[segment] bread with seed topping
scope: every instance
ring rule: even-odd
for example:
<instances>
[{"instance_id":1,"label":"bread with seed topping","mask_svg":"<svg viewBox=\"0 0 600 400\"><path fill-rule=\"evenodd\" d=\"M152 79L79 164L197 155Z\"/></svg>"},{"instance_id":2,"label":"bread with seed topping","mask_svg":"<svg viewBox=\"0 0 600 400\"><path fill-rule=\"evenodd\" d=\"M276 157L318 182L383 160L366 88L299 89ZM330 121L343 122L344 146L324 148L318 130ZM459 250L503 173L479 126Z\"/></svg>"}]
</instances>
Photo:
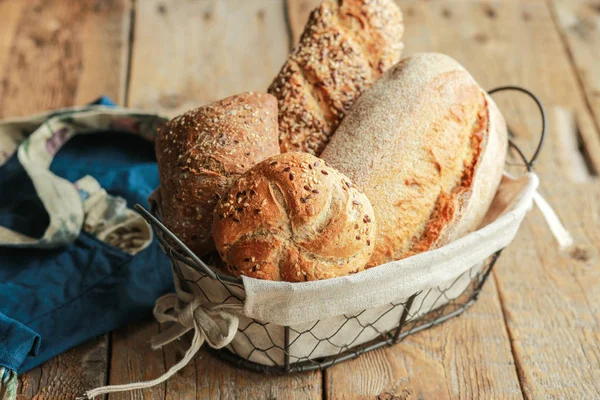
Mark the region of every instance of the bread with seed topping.
<instances>
[{"instance_id":1,"label":"bread with seed topping","mask_svg":"<svg viewBox=\"0 0 600 400\"><path fill-rule=\"evenodd\" d=\"M267 90L278 99L279 111L279 127L281 151L301 151L319 155L343 117L349 110L360 93L400 59L402 48L403 29L402 13L393 0L325 0L311 14L298 45L291 54L278 75Z\"/></svg>"},{"instance_id":2,"label":"bread with seed topping","mask_svg":"<svg viewBox=\"0 0 600 400\"><path fill-rule=\"evenodd\" d=\"M415 55L400 62L363 93L341 124L321 157L350 178L371 199L378 223L376 247L368 266L373 266L399 259L446 244L478 228L494 197L501 179L507 147L507 130L505 122L496 105L459 63L445 55L429 53Z\"/></svg>"},{"instance_id":3,"label":"bread with seed topping","mask_svg":"<svg viewBox=\"0 0 600 400\"><path fill-rule=\"evenodd\" d=\"M245 93L224 99L190 111L171 120L159 131L156 142L156 150L160 181L161 213L164 224L193 251L200 256L214 250L214 245L211 234L212 214L218 199L229 187L232 181L258 162L279 153L277 126L277 103L274 97L265 93Z\"/></svg>"},{"instance_id":4,"label":"bread with seed topping","mask_svg":"<svg viewBox=\"0 0 600 400\"><path fill-rule=\"evenodd\" d=\"M321 160L307 153L290 152L272 157L258 164L240 177L218 203L214 212L212 229L217 250L227 265L228 272L234 276L242 275L262 279L294 282L317 280L346 275L363 270L373 251L376 226L373 209L367 197L356 188L347 177L327 165Z\"/></svg>"}]
</instances>

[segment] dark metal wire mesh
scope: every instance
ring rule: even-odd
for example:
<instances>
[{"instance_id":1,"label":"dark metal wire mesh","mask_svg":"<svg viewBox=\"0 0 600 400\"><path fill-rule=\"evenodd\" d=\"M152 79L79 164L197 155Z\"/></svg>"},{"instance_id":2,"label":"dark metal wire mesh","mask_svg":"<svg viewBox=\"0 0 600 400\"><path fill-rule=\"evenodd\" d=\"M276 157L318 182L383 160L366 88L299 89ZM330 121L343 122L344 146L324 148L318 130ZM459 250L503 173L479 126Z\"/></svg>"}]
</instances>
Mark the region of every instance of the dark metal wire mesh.
<instances>
[{"instance_id":1,"label":"dark metal wire mesh","mask_svg":"<svg viewBox=\"0 0 600 400\"><path fill-rule=\"evenodd\" d=\"M281 326L256 320L241 316L237 334L234 340L226 349L212 350L222 358L244 368L269 373L283 373L322 369L378 348L398 343L408 336L441 323L463 312L476 301L499 255L499 251L480 264L474 266L450 282L387 305L298 326ZM208 303L218 303L243 304L245 295L241 279L222 275L194 254L159 221L154 210L150 213L138 205L136 208L152 226L167 255L171 258L174 272L184 289L198 294ZM505 87L489 91L514 90L522 92L533 98L540 110L542 117L542 132L539 144L532 158L528 160L517 146L511 142L527 170L531 169L542 145L545 134L545 113L542 105L533 94L519 87ZM194 271L192 276L181 269L186 265Z\"/></svg>"}]
</instances>

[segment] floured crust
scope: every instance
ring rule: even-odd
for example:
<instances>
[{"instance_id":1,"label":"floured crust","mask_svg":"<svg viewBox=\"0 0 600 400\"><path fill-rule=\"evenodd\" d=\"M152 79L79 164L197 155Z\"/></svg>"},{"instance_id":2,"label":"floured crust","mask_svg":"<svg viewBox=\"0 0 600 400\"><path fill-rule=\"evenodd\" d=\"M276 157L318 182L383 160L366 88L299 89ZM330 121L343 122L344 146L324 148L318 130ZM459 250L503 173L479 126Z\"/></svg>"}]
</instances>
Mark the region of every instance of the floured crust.
<instances>
[{"instance_id":1,"label":"floured crust","mask_svg":"<svg viewBox=\"0 0 600 400\"><path fill-rule=\"evenodd\" d=\"M361 92L401 58L403 27L401 11L392 0L347 0L343 1L325 0L311 14L300 41L269 88L269 92L277 97L279 108L279 123L281 151L302 151L319 155L342 119Z\"/></svg>"},{"instance_id":2,"label":"floured crust","mask_svg":"<svg viewBox=\"0 0 600 400\"><path fill-rule=\"evenodd\" d=\"M217 201L234 179L258 162L279 153L277 126L277 107L275 97L265 93L244 93L190 111L169 121L159 132L156 143L156 151L159 170L162 218L165 225L187 245L195 254L202 255L215 250L211 234L212 213Z\"/></svg>"},{"instance_id":3,"label":"floured crust","mask_svg":"<svg viewBox=\"0 0 600 400\"><path fill-rule=\"evenodd\" d=\"M368 266L373 266L399 259L440 246L465 234L478 226L494 195L500 181L506 152L506 127L495 105L463 67L449 57L438 54L428 53L415 55L397 64L359 98L352 110L342 122L332 140L323 153L322 158L347 175L362 189L372 202L378 222L377 246Z\"/></svg>"},{"instance_id":4,"label":"floured crust","mask_svg":"<svg viewBox=\"0 0 600 400\"><path fill-rule=\"evenodd\" d=\"M373 251L376 227L373 209L367 197L352 184L349 179L314 156L305 153L291 152L269 158L255 166L236 181L226 195L219 202L214 212L213 233L217 249L227 265L228 272L235 276L243 275L263 279L295 282L323 279L351 274L363 270Z\"/></svg>"}]
</instances>

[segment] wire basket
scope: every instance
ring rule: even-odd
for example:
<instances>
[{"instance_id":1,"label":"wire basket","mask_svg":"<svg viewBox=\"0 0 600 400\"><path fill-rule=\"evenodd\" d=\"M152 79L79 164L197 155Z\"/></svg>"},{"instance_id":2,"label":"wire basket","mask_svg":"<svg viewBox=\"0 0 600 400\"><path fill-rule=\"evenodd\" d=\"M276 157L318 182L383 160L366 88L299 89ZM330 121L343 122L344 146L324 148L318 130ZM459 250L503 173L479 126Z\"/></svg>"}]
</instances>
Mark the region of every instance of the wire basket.
<instances>
[{"instance_id":1,"label":"wire basket","mask_svg":"<svg viewBox=\"0 0 600 400\"><path fill-rule=\"evenodd\" d=\"M322 320L294 326L284 326L263 322L240 315L238 330L234 341L222 350L211 350L222 358L241 367L266 373L286 373L322 369L346 360L355 358L366 352L398 343L410 335L437 325L462 313L476 301L500 254L501 249L482 263L477 264L446 284L413 294L405 299L382 306L363 310L359 312L328 319L326 325ZM171 232L161 223L154 208L149 212L139 205L134 206L152 227L165 252L171 259L174 273L185 289L199 293L206 302L217 304L229 303L243 305L245 296L242 279L222 274L194 254ZM529 160L510 139L510 144L522 161L527 170L531 171L544 141L546 130L546 118L544 108L537 97L525 89L512 85L491 90L490 94L501 91L512 90L524 93L531 97L538 107L542 118L542 130L538 146ZM181 269L182 264L195 271L192 275Z\"/></svg>"}]
</instances>

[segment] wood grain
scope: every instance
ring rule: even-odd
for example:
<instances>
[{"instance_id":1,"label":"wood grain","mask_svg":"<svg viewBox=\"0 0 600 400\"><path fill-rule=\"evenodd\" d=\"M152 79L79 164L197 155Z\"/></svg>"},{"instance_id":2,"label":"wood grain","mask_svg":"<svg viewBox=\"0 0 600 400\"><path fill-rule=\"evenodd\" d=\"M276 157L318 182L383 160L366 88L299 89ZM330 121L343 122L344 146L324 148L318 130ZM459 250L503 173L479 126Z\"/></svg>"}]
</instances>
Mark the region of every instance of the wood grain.
<instances>
[{"instance_id":1,"label":"wood grain","mask_svg":"<svg viewBox=\"0 0 600 400\"><path fill-rule=\"evenodd\" d=\"M225 399L229 400L242 399L314 399L322 397L322 377L320 372L312 372L290 375L270 376L236 368L203 349L194 360L194 365L184 370L182 374L174 377L167 383L166 399L170 400L185 399ZM179 348L173 351L166 349L165 353L168 365L174 364L182 356L188 341L183 341L175 346Z\"/></svg>"},{"instance_id":2,"label":"wood grain","mask_svg":"<svg viewBox=\"0 0 600 400\"><path fill-rule=\"evenodd\" d=\"M586 95L591 112L595 118L596 126L600 128L600 68L597 67L600 63L600 35L600 2L588 0L551 0L550 3L554 18L565 43L568 48L568 54L575 65L580 81L580 86Z\"/></svg>"},{"instance_id":3,"label":"wood grain","mask_svg":"<svg viewBox=\"0 0 600 400\"><path fill-rule=\"evenodd\" d=\"M126 50L129 43L123 39L127 34L129 19L129 2L124 0L103 1L99 0L85 2L56 0L52 1L0 1L0 116L7 117L26 115L49 109L85 103L104 93L117 101L123 101L124 80L127 64ZM106 380L108 348L108 336L104 335L65 353L19 377L18 399L72 399L91 387L104 384Z\"/></svg>"},{"instance_id":4,"label":"wood grain","mask_svg":"<svg viewBox=\"0 0 600 400\"><path fill-rule=\"evenodd\" d=\"M1 30L9 30L2 40L2 48L11 50L4 54L1 62L3 80L0 89L0 116L17 116L54 108L85 103L102 94L107 94L119 103L123 101L127 63L126 51L128 44L126 40L129 24L129 4L127 0L96 1L55 1L2 2L2 19L7 18L7 24Z\"/></svg>"},{"instance_id":5,"label":"wood grain","mask_svg":"<svg viewBox=\"0 0 600 400\"><path fill-rule=\"evenodd\" d=\"M137 3L131 81L129 96L131 106L146 108L174 114L219 98L247 90L264 91L287 57L289 38L285 24L283 3L266 0L248 2L247 1L151 1ZM110 395L109 399L143 398L148 399L246 399L287 398L309 399L321 397L322 377L320 372L289 376L269 376L238 369L216 358L203 349L190 364L164 384L142 391ZM154 378L176 363L182 356L189 344L189 338L180 340L156 352L149 350L148 339L160 329L152 322L113 333L110 384L117 384Z\"/></svg>"},{"instance_id":6,"label":"wood grain","mask_svg":"<svg viewBox=\"0 0 600 400\"><path fill-rule=\"evenodd\" d=\"M130 106L163 111L168 114L175 115L212 101L245 91L265 91L287 57L288 47L288 33L285 25L283 2L263 0L257 1L232 0L216 1L173 1L151 0L138 3L136 12L135 45L133 50Z\"/></svg>"}]
</instances>

